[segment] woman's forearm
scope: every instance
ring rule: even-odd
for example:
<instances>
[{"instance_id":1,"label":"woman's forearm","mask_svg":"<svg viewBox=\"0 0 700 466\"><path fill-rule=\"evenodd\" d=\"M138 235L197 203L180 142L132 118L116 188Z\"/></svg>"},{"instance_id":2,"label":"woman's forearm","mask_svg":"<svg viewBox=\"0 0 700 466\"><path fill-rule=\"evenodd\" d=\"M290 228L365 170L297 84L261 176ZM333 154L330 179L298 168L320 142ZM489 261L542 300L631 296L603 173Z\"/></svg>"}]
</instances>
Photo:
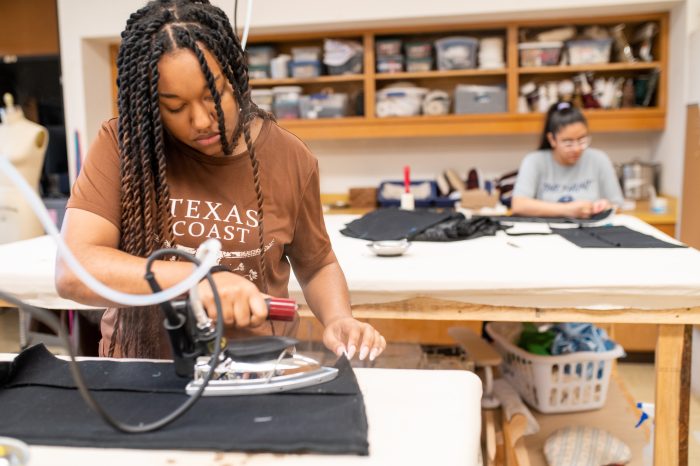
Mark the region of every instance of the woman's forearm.
<instances>
[{"instance_id":1,"label":"woman's forearm","mask_svg":"<svg viewBox=\"0 0 700 466\"><path fill-rule=\"evenodd\" d=\"M305 281L300 280L305 299L309 307L314 314L323 325L327 326L334 321L340 318L347 317L352 317L348 287L343 272L336 260L335 261L322 267L311 277Z\"/></svg>"},{"instance_id":2,"label":"woman's forearm","mask_svg":"<svg viewBox=\"0 0 700 466\"><path fill-rule=\"evenodd\" d=\"M542 217L567 216L567 205L564 203L549 202L525 197L514 197L512 200L512 204L511 211L513 215L526 216Z\"/></svg>"},{"instance_id":3,"label":"woman's forearm","mask_svg":"<svg viewBox=\"0 0 700 466\"><path fill-rule=\"evenodd\" d=\"M74 254L80 263L98 280L108 286L122 292L137 294L147 294L152 292L144 277L145 273L146 259L134 256L110 247L93 245L82 245L79 251L73 248ZM58 259L56 267L56 287L60 296L83 304L99 307L113 307L119 305L104 298L93 291L77 277L64 261ZM192 264L183 262L155 261L152 269L157 280L163 290L179 282L190 274L193 268Z\"/></svg>"}]
</instances>

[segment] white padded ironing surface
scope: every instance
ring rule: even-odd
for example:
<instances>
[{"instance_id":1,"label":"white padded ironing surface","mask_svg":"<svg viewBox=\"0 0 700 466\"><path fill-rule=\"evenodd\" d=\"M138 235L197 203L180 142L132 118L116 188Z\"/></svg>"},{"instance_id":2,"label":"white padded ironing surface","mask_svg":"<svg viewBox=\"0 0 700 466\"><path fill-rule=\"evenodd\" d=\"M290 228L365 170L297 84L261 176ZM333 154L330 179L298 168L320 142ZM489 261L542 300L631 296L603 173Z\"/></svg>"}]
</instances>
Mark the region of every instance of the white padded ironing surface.
<instances>
[{"instance_id":1,"label":"white padded ironing surface","mask_svg":"<svg viewBox=\"0 0 700 466\"><path fill-rule=\"evenodd\" d=\"M370 456L366 457L347 455L295 455L172 451L80 448L35 446L30 448L31 464L61 466L98 463L102 466L122 466L126 464L176 464L180 466L192 466L204 464L245 464L249 466L276 465L294 466L299 465L361 465L428 464L477 466L481 424L480 405L482 390L481 382L475 374L467 371L439 370L369 369L354 369L365 400L369 429ZM0 353L0 360L10 360L14 355Z\"/></svg>"}]
</instances>

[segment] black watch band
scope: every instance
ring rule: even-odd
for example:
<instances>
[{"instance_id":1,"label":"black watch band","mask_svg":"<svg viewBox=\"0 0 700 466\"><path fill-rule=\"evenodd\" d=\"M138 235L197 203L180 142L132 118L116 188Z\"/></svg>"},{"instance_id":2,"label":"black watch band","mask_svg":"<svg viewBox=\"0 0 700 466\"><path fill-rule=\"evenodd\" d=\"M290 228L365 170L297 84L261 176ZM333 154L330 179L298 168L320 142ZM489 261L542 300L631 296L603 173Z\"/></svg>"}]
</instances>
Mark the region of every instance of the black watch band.
<instances>
[{"instance_id":1,"label":"black watch band","mask_svg":"<svg viewBox=\"0 0 700 466\"><path fill-rule=\"evenodd\" d=\"M231 269L230 268L223 265L218 264L213 266L209 269L209 274L213 275L220 272L229 272L233 273ZM201 281L206 280L208 276L204 276Z\"/></svg>"},{"instance_id":2,"label":"black watch band","mask_svg":"<svg viewBox=\"0 0 700 466\"><path fill-rule=\"evenodd\" d=\"M213 266L212 266L209 271L212 275L219 272L232 272L232 271L229 267L222 265L218 264Z\"/></svg>"}]
</instances>

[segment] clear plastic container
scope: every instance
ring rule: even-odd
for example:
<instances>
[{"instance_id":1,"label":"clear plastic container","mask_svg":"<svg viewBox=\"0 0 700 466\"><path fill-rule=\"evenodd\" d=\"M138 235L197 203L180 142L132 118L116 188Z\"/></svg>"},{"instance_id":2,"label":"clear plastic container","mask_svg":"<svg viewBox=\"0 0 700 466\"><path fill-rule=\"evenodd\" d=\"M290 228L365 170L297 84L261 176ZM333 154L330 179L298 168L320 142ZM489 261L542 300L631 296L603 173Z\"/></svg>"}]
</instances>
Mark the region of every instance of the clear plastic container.
<instances>
[{"instance_id":1,"label":"clear plastic container","mask_svg":"<svg viewBox=\"0 0 700 466\"><path fill-rule=\"evenodd\" d=\"M267 111L271 111L274 99L273 91L269 89L251 89L251 99L256 105L262 109Z\"/></svg>"},{"instance_id":2,"label":"clear plastic container","mask_svg":"<svg viewBox=\"0 0 700 466\"><path fill-rule=\"evenodd\" d=\"M270 46L262 45L251 45L246 50L248 62L248 66L269 66L270 62L275 55L276 52L274 47Z\"/></svg>"},{"instance_id":3,"label":"clear plastic container","mask_svg":"<svg viewBox=\"0 0 700 466\"><path fill-rule=\"evenodd\" d=\"M274 98L273 105L273 111L278 119L296 119L300 117L299 102L302 88L298 86L280 86L272 88Z\"/></svg>"},{"instance_id":4,"label":"clear plastic container","mask_svg":"<svg viewBox=\"0 0 700 466\"><path fill-rule=\"evenodd\" d=\"M429 89L418 87L408 87L395 86L388 87L378 91L376 95L377 104L375 110L377 116L381 118L399 116L412 116L420 114L423 100Z\"/></svg>"},{"instance_id":5,"label":"clear plastic container","mask_svg":"<svg viewBox=\"0 0 700 466\"><path fill-rule=\"evenodd\" d=\"M308 46L304 47L295 47L291 48L293 60L301 62L308 61L320 61L321 57L321 47L317 46Z\"/></svg>"},{"instance_id":6,"label":"clear plastic container","mask_svg":"<svg viewBox=\"0 0 700 466\"><path fill-rule=\"evenodd\" d=\"M269 65L250 65L248 68L248 75L250 79L266 79L270 77L269 72L270 68Z\"/></svg>"},{"instance_id":7,"label":"clear plastic container","mask_svg":"<svg viewBox=\"0 0 700 466\"><path fill-rule=\"evenodd\" d=\"M339 118L347 115L348 101L348 95L344 93L335 93L331 94L323 93L301 96L299 100L300 116L305 119L330 118Z\"/></svg>"},{"instance_id":8,"label":"clear plastic container","mask_svg":"<svg viewBox=\"0 0 700 466\"><path fill-rule=\"evenodd\" d=\"M518 44L520 59L520 65L524 67L531 67L554 66L558 65L560 61L561 51L564 43L555 41L553 42L527 42Z\"/></svg>"},{"instance_id":9,"label":"clear plastic container","mask_svg":"<svg viewBox=\"0 0 700 466\"><path fill-rule=\"evenodd\" d=\"M375 45L376 52L377 56L384 56L401 55L402 43L401 39L391 38L385 38L383 39L377 39Z\"/></svg>"},{"instance_id":10,"label":"clear plastic container","mask_svg":"<svg viewBox=\"0 0 700 466\"><path fill-rule=\"evenodd\" d=\"M423 72L432 70L432 58L428 57L426 58L416 58L408 59L406 63L406 72Z\"/></svg>"},{"instance_id":11,"label":"clear plastic container","mask_svg":"<svg viewBox=\"0 0 700 466\"><path fill-rule=\"evenodd\" d=\"M442 70L472 69L477 67L477 55L479 40L475 38L469 37L454 36L441 39L435 41L435 46L437 53L437 69Z\"/></svg>"},{"instance_id":12,"label":"clear plastic container","mask_svg":"<svg viewBox=\"0 0 700 466\"><path fill-rule=\"evenodd\" d=\"M408 59L424 59L428 58L432 59L433 53L433 44L428 41L416 41L414 42L406 42L405 47L406 55Z\"/></svg>"},{"instance_id":13,"label":"clear plastic container","mask_svg":"<svg viewBox=\"0 0 700 466\"><path fill-rule=\"evenodd\" d=\"M600 64L609 63L613 39L588 39L586 40L572 40L567 42L569 61L570 65Z\"/></svg>"},{"instance_id":14,"label":"clear plastic container","mask_svg":"<svg viewBox=\"0 0 700 466\"><path fill-rule=\"evenodd\" d=\"M383 56L377 57L377 73L393 73L402 72L404 69L404 59L403 55L396 55L392 56Z\"/></svg>"},{"instance_id":15,"label":"clear plastic container","mask_svg":"<svg viewBox=\"0 0 700 466\"><path fill-rule=\"evenodd\" d=\"M308 78L320 76L321 72L321 65L320 61L296 61L296 60L291 63L291 73L292 77L297 78Z\"/></svg>"}]
</instances>

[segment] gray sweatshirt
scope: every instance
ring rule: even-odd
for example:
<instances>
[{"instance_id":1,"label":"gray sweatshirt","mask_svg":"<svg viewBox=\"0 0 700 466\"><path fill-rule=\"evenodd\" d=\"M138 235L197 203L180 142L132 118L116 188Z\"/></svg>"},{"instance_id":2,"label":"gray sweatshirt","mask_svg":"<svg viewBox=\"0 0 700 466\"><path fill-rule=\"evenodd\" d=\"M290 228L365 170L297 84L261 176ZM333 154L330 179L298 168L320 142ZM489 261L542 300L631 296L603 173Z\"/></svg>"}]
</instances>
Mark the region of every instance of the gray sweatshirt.
<instances>
[{"instance_id":1,"label":"gray sweatshirt","mask_svg":"<svg viewBox=\"0 0 700 466\"><path fill-rule=\"evenodd\" d=\"M565 202L585 200L594 201L601 199L608 199L613 205L620 206L623 202L622 191L613 166L606 154L599 150L588 148L583 153L578 161L573 166L564 166L555 161L551 150L539 150L528 154L522 162L517 177L513 193L513 197L526 197L551 202Z\"/></svg>"}]
</instances>

